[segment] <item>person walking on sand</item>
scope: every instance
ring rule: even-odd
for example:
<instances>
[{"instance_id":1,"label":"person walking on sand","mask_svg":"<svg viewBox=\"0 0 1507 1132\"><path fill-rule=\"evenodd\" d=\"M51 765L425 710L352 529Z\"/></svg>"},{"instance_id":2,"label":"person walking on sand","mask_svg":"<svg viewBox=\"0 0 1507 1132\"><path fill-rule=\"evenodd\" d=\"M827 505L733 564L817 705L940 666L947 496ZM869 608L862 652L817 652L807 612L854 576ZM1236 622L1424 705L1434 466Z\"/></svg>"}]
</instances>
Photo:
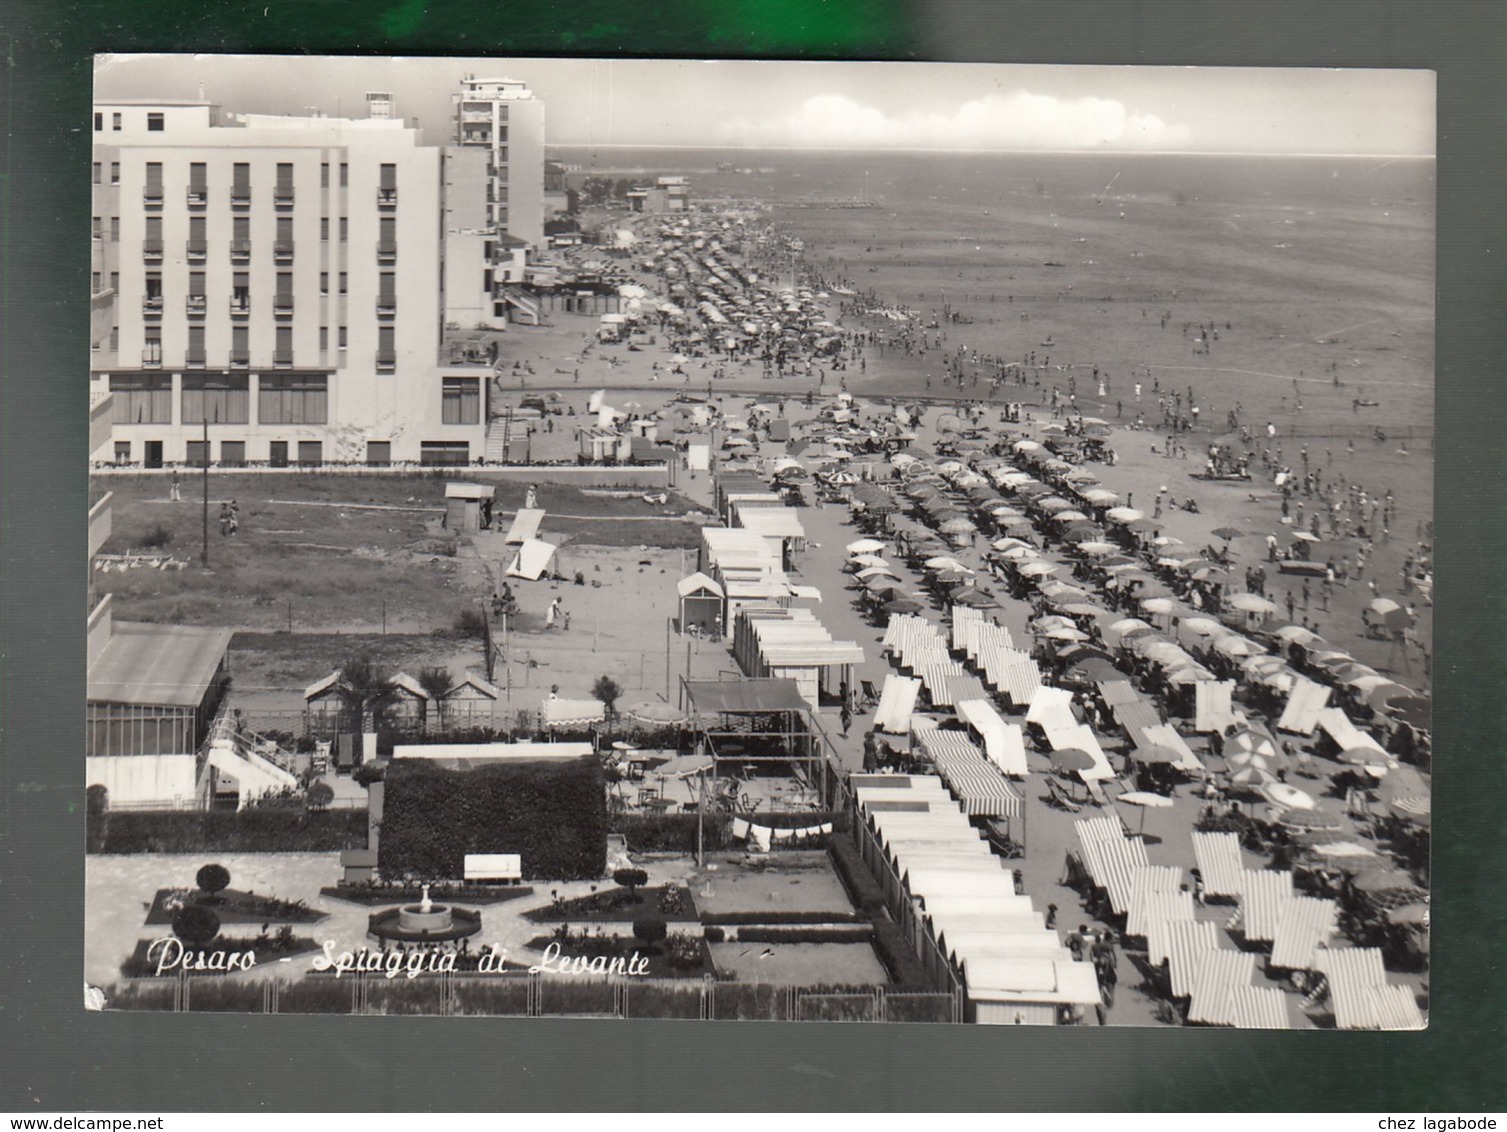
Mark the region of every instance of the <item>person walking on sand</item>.
<instances>
[{"instance_id":1,"label":"person walking on sand","mask_svg":"<svg viewBox=\"0 0 1507 1132\"><path fill-rule=\"evenodd\" d=\"M840 721L844 738L848 737L852 719L852 714L849 705L845 702L842 706L840 712Z\"/></svg>"},{"instance_id":2,"label":"person walking on sand","mask_svg":"<svg viewBox=\"0 0 1507 1132\"><path fill-rule=\"evenodd\" d=\"M551 601L547 608L546 612L545 625L546 629L553 629L555 625L559 610L560 604L558 597Z\"/></svg>"},{"instance_id":3,"label":"person walking on sand","mask_svg":"<svg viewBox=\"0 0 1507 1132\"><path fill-rule=\"evenodd\" d=\"M170 501L176 502L181 500L181 493L179 475L178 471L174 469L171 476L170 493Z\"/></svg>"}]
</instances>

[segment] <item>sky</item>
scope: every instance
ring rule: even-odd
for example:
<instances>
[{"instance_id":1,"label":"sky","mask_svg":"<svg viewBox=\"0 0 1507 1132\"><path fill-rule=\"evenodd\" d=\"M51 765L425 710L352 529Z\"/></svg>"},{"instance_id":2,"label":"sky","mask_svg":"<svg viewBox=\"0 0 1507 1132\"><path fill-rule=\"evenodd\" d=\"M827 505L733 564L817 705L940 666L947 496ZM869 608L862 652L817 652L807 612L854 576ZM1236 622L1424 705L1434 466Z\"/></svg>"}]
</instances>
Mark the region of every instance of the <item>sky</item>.
<instances>
[{"instance_id":1,"label":"sky","mask_svg":"<svg viewBox=\"0 0 1507 1132\"><path fill-rule=\"evenodd\" d=\"M563 146L703 146L765 148L1000 150L1406 155L1433 156L1436 136L1434 75L1427 71L1035 66L992 64L543 59L195 56L102 56L95 68L97 98L195 98L202 82L205 96L228 112L303 114L312 108L332 116L364 114L365 91L390 90L402 116L416 120L431 145L448 140L451 93L464 75L521 79L545 102L548 143Z\"/></svg>"}]
</instances>

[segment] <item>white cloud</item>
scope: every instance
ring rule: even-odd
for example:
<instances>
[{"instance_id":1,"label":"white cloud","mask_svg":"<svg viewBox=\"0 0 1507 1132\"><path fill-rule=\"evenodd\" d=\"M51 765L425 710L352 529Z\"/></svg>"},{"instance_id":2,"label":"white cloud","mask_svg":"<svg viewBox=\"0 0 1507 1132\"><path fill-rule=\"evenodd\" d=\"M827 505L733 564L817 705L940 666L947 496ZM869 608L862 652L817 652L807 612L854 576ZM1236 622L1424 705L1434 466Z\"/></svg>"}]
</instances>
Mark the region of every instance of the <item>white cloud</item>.
<instances>
[{"instance_id":1,"label":"white cloud","mask_svg":"<svg viewBox=\"0 0 1507 1132\"><path fill-rule=\"evenodd\" d=\"M894 116L841 95L821 95L810 98L790 115L765 119L736 118L717 127L722 144L847 149L872 148L941 149L1061 149L1162 150L1186 147L1192 135L1185 125L1165 122L1156 116L1131 114L1115 99L1084 98L1067 101L1021 90L1006 94L993 94L961 104L952 114L913 110Z\"/></svg>"}]
</instances>

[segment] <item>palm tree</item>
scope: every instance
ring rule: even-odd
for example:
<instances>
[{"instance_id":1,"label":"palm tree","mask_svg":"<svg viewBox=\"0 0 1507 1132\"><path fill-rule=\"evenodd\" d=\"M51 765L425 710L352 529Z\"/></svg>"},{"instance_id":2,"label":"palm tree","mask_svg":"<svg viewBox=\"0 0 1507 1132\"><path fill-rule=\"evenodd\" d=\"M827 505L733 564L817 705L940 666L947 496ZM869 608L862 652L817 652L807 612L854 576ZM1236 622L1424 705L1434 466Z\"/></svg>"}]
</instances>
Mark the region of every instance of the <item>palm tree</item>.
<instances>
[{"instance_id":1,"label":"palm tree","mask_svg":"<svg viewBox=\"0 0 1507 1132\"><path fill-rule=\"evenodd\" d=\"M446 698L455 690L456 682L449 669L441 667L426 667L419 670L416 679L418 683L429 696L435 705L439 722L442 728L445 721ZM427 725L427 702L421 706L421 721Z\"/></svg>"},{"instance_id":2,"label":"palm tree","mask_svg":"<svg viewBox=\"0 0 1507 1132\"><path fill-rule=\"evenodd\" d=\"M377 728L386 713L397 700L398 690L389 672L364 652L348 657L341 666L337 691L351 724L351 730L362 733L367 716L371 716L373 729Z\"/></svg>"}]
</instances>

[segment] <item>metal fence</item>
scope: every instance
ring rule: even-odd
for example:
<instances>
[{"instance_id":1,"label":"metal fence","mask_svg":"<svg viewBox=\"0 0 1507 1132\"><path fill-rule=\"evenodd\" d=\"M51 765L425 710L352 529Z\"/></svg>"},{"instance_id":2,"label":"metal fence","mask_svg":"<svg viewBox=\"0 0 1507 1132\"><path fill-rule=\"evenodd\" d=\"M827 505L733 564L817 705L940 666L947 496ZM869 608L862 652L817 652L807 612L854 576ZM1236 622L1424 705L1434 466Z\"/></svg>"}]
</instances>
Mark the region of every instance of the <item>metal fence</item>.
<instances>
[{"instance_id":1,"label":"metal fence","mask_svg":"<svg viewBox=\"0 0 1507 1132\"><path fill-rule=\"evenodd\" d=\"M280 1014L488 1016L515 1017L584 1017L626 1019L678 1019L696 1021L830 1021L959 1023L964 1018L958 993L896 993L883 986L836 989L715 980L623 977L550 977L522 970L485 974L424 973L413 977L358 973L339 978L319 974L296 981L241 982L215 978L182 976L169 980L136 980L106 1005L115 1009L178 1012L222 1012Z\"/></svg>"}]
</instances>

